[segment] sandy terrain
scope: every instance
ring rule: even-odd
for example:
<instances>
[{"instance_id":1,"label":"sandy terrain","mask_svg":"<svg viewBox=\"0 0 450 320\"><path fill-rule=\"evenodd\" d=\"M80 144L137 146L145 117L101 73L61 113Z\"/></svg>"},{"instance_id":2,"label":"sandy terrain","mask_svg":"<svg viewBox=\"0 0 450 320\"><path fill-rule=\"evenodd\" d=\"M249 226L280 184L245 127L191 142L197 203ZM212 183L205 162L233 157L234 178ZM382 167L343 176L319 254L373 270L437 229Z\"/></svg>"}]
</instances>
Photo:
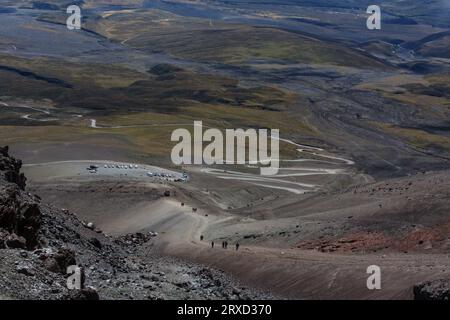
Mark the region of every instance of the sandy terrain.
<instances>
[{"instance_id":1,"label":"sandy terrain","mask_svg":"<svg viewBox=\"0 0 450 320\"><path fill-rule=\"evenodd\" d=\"M212 266L229 273L244 283L256 288L269 289L275 294L288 298L307 299L408 299L412 297L412 285L422 281L449 277L448 234L448 215L444 209L448 206L448 173L433 173L350 187L347 191L307 194L292 197L289 191L250 184L244 179L225 180L206 170L189 168L190 182L181 184L164 181L155 181L138 174L125 175L117 170L95 174L85 173L86 162L65 162L26 166L24 171L30 178L30 191L38 194L46 200L69 209L87 221L93 221L108 234L117 235L140 231L153 231L159 234L154 240L154 250L158 253ZM366 286L366 268L374 264L382 268L382 290L369 291ZM230 247L226 251L220 247L222 241L228 241ZM239 252L233 247L236 242L240 242ZM164 192L169 190L171 197L165 197ZM210 248L213 240L216 247Z\"/></svg>"}]
</instances>

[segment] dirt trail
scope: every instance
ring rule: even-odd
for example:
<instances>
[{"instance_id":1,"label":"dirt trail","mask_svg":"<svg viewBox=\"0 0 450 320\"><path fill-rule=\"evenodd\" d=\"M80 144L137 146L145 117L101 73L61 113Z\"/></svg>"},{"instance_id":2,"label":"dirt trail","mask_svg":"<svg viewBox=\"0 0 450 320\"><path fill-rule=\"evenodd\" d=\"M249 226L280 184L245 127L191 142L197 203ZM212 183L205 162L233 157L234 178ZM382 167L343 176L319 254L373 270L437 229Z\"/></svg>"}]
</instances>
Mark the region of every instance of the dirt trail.
<instances>
[{"instance_id":1,"label":"dirt trail","mask_svg":"<svg viewBox=\"0 0 450 320\"><path fill-rule=\"evenodd\" d=\"M450 277L450 258L442 255L430 255L395 254L383 255L372 254L366 255L332 254L294 249L277 249L254 246L241 246L238 252L231 242L227 250L222 249L219 243L215 242L215 249L211 248L211 239L200 240L200 235L208 228L213 228L219 222L223 222L223 217L209 215L205 217L202 212L193 213L188 207L177 209L178 205L174 200L164 202L182 214L176 219L167 216L164 220L164 232L157 241L162 254L185 259L194 262L209 265L228 272L247 285L267 290L286 298L307 299L412 299L412 285L427 279ZM380 266L382 273L382 290L367 290L366 281L369 276L366 271L370 265ZM157 220L163 218L158 214ZM155 225L162 226L159 221Z\"/></svg>"},{"instance_id":2,"label":"dirt trail","mask_svg":"<svg viewBox=\"0 0 450 320\"><path fill-rule=\"evenodd\" d=\"M209 265L228 272L244 283L263 289L270 289L273 293L287 298L306 299L408 299L412 298L412 285L425 279L449 277L448 261L443 261L441 256L424 256L419 258L415 256L357 256L326 254L312 251L290 250L280 250L257 247L244 247L237 252L232 248L225 250L220 248L212 249L205 244L201 245L174 245L165 250L166 254ZM369 265L379 265L382 271L382 289L373 291L367 289L366 284L368 275L366 271Z\"/></svg>"}]
</instances>

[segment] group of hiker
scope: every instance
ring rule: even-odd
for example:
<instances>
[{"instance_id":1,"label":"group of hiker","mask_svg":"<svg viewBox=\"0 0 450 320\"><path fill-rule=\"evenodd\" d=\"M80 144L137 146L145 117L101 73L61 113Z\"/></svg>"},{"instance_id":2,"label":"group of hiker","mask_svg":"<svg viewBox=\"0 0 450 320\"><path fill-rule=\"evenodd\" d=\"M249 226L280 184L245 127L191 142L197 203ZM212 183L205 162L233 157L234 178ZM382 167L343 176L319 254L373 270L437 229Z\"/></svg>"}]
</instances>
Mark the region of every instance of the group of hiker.
<instances>
[{"instance_id":1,"label":"group of hiker","mask_svg":"<svg viewBox=\"0 0 450 320\"><path fill-rule=\"evenodd\" d=\"M228 242L226 241L222 241L222 248L224 249L228 249ZM237 242L235 245L236 252L237 251L238 251L240 246L241 245ZM215 244L215 243L213 240L211 243L211 248L214 248ZM204 240L204 236L202 234L200 237L201 242L202 241Z\"/></svg>"}]
</instances>

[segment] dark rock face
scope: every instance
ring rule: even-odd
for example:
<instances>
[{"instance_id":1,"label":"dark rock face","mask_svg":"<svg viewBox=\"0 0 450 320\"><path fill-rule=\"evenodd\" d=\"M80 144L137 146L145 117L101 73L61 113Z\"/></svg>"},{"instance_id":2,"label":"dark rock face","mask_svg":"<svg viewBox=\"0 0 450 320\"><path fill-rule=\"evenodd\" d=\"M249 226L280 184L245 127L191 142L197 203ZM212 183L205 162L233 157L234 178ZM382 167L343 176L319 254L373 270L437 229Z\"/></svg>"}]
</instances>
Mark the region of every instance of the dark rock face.
<instances>
[{"instance_id":1,"label":"dark rock face","mask_svg":"<svg viewBox=\"0 0 450 320\"><path fill-rule=\"evenodd\" d=\"M414 300L450 300L450 279L447 280L438 280L426 282L419 284L414 286Z\"/></svg>"},{"instance_id":2,"label":"dark rock face","mask_svg":"<svg viewBox=\"0 0 450 320\"><path fill-rule=\"evenodd\" d=\"M24 198L20 193L18 188L12 185L8 185L4 186L0 185L0 227L3 231L2 234L8 233L8 238L17 236L25 240L24 246L29 249L33 249L37 247L39 243L38 238L38 233L41 223L41 213L37 203L32 202L32 200ZM0 242L7 240L2 236L0 234Z\"/></svg>"},{"instance_id":3,"label":"dark rock face","mask_svg":"<svg viewBox=\"0 0 450 320\"><path fill-rule=\"evenodd\" d=\"M20 172L21 162L8 156L8 147L0 148L0 176L5 177L0 182L0 247L35 249L39 245L38 232L41 225L41 213L38 204L35 199L28 195L24 191L26 178Z\"/></svg>"},{"instance_id":4,"label":"dark rock face","mask_svg":"<svg viewBox=\"0 0 450 320\"><path fill-rule=\"evenodd\" d=\"M10 157L8 153L9 149L6 145L5 147L0 147L0 172L4 177L6 181L16 184L21 190L24 190L26 185L26 179L23 173L19 173L23 162L14 158Z\"/></svg>"}]
</instances>

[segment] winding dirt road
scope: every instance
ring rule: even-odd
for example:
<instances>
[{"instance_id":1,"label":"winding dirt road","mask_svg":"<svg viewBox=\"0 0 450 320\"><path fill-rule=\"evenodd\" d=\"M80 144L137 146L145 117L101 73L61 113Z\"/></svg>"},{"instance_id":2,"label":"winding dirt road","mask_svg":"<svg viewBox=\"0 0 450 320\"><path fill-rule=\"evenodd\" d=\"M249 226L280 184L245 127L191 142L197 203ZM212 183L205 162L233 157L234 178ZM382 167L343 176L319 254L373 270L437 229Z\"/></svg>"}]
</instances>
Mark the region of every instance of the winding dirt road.
<instances>
[{"instance_id":1,"label":"winding dirt road","mask_svg":"<svg viewBox=\"0 0 450 320\"><path fill-rule=\"evenodd\" d=\"M282 190L296 194L302 194L320 189L321 185L309 183L304 183L296 181L290 181L289 178L298 177L305 177L321 175L345 175L350 174L346 169L354 164L353 161L327 153L324 149L312 146L299 144L288 139L282 138L277 138L281 142L296 146L300 156L305 155L313 156L316 158L305 158L301 157L297 159L270 159L273 160L278 160L282 163L302 163L304 166L285 166L280 168L281 173L270 177L257 174L245 173L237 171L223 170L212 168L201 168L202 173L213 175L220 179L231 180L236 180L262 187ZM96 119L90 119L90 128L95 129L101 129L103 128L112 129L167 126L179 127L192 126L192 123L154 124L129 125L123 126L99 126ZM205 125L202 126L206 128L212 128ZM341 167L343 168L336 168L336 166ZM326 160L316 159L321 158Z\"/></svg>"}]
</instances>

